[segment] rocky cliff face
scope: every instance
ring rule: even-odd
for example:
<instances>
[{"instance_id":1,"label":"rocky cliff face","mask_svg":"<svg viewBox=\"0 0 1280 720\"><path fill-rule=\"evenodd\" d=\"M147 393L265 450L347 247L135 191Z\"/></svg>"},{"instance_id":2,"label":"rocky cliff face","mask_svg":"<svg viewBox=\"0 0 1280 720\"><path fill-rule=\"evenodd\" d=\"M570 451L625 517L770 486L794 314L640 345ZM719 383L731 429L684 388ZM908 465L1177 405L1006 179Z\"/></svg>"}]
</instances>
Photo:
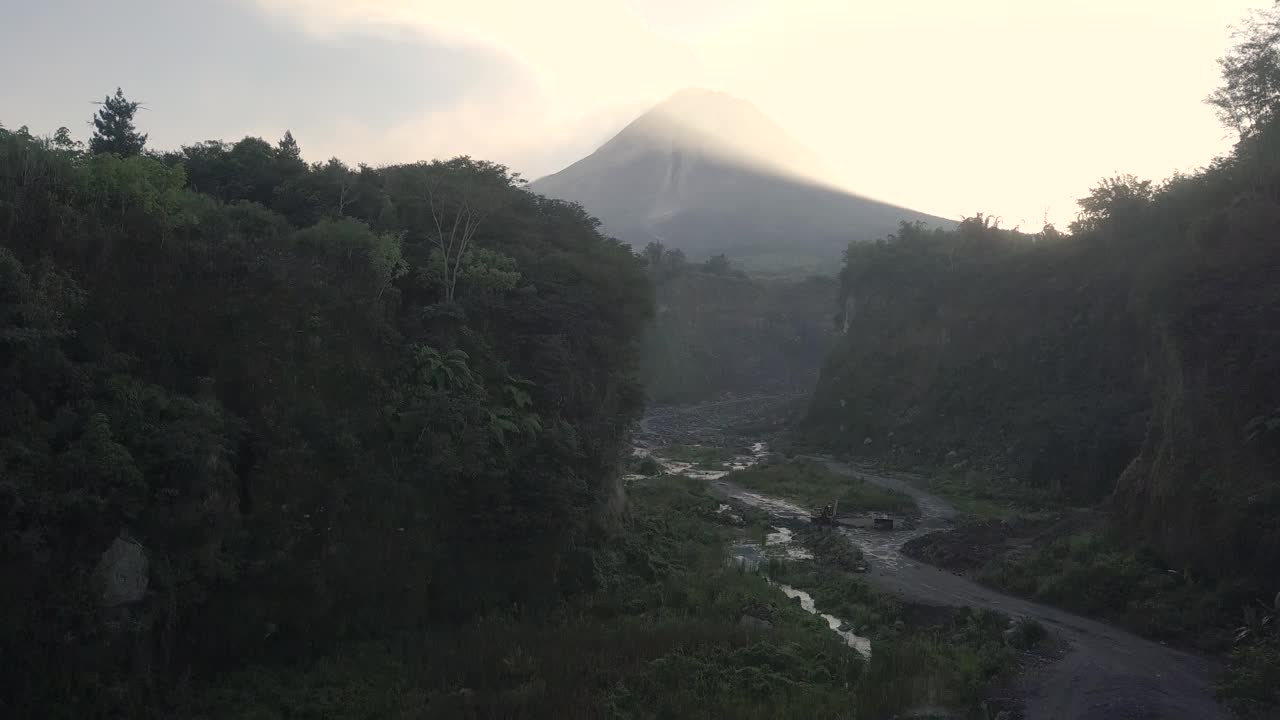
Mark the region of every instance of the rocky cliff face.
<instances>
[{"instance_id":1,"label":"rocky cliff face","mask_svg":"<svg viewBox=\"0 0 1280 720\"><path fill-rule=\"evenodd\" d=\"M642 370L650 400L659 404L704 401L728 395L804 392L813 387L835 330L831 318L837 283L829 278L764 279L709 274L693 270L661 282L657 289L657 316L645 339Z\"/></svg>"},{"instance_id":2,"label":"rocky cliff face","mask_svg":"<svg viewBox=\"0 0 1280 720\"><path fill-rule=\"evenodd\" d=\"M810 435L824 445L855 453L973 470L981 477L1016 481L1075 501L1105 503L1118 533L1155 550L1172 566L1262 587L1280 560L1280 253L1272 238L1280 216L1273 198L1262 205L1253 188L1244 190L1232 213L1188 204L1183 197L1150 207L1142 223L1109 235L1083 233L1078 238L1017 237L988 229L919 237L859 254L843 274L844 328L814 393L807 424ZM1177 227L1197 229L1197 234L1169 235Z\"/></svg>"},{"instance_id":3,"label":"rocky cliff face","mask_svg":"<svg viewBox=\"0 0 1280 720\"><path fill-rule=\"evenodd\" d=\"M916 284L880 266L846 287L842 335L826 365L812 402L807 427L821 443L876 456L951 465L968 458L965 468L1043 488L1083 501L1099 500L1140 445L1146 401L1136 356L1139 350L1131 318L1123 312L1127 292L1118 278L1084 272L1090 258L1083 248L1064 245L1042 248L1043 262L1032 262L1012 247L997 251L999 256L968 263L957 261L936 271L923 267L913 270L926 275Z\"/></svg>"},{"instance_id":4,"label":"rocky cliff face","mask_svg":"<svg viewBox=\"0 0 1280 720\"><path fill-rule=\"evenodd\" d=\"M1147 320L1152 413L1140 450L1118 479L1113 497L1118 528L1153 543L1167 555L1210 575L1232 568L1254 577L1272 576L1280 555L1280 258L1268 236L1247 231L1263 229L1250 222L1223 239L1232 241L1228 252L1192 253L1181 260L1163 286L1154 291L1153 313Z\"/></svg>"}]
</instances>

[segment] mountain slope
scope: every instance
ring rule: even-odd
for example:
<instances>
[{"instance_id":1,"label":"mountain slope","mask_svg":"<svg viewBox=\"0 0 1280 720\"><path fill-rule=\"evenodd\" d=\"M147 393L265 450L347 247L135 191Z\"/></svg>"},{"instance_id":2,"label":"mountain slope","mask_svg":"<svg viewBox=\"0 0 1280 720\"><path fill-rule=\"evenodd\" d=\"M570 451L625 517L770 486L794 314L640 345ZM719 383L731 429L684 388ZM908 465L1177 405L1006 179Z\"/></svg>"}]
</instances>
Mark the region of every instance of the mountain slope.
<instances>
[{"instance_id":1,"label":"mountain slope","mask_svg":"<svg viewBox=\"0 0 1280 720\"><path fill-rule=\"evenodd\" d=\"M832 268L850 240L874 240L896 230L900 221L922 221L930 225L951 227L951 221L844 192L821 181L829 173L818 157L801 146L751 104L721 93L702 90L685 90L645 113L590 155L560 171L529 184L531 190L551 197L576 201L603 222L605 231L637 247L656 241L685 250L693 259L724 253L750 268Z\"/></svg>"}]
</instances>

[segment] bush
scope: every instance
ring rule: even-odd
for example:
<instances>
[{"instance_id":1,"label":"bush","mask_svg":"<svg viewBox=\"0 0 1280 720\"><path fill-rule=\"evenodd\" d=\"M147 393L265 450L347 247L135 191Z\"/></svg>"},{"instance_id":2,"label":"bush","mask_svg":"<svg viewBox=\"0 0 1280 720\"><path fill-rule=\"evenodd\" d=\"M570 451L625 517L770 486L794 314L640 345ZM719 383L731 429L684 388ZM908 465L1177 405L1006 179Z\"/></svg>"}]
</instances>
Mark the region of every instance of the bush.
<instances>
[{"instance_id":1,"label":"bush","mask_svg":"<svg viewBox=\"0 0 1280 720\"><path fill-rule=\"evenodd\" d=\"M652 457L647 456L640 461L637 469L637 473L646 476L656 476L662 473L662 468L659 462Z\"/></svg>"},{"instance_id":2,"label":"bush","mask_svg":"<svg viewBox=\"0 0 1280 720\"><path fill-rule=\"evenodd\" d=\"M838 501L840 510L874 512L910 513L917 509L910 496L880 487L859 478L831 471L824 464L802 460L778 465L759 465L732 473L730 480L746 488L781 496L811 508L816 508Z\"/></svg>"},{"instance_id":3,"label":"bush","mask_svg":"<svg viewBox=\"0 0 1280 720\"><path fill-rule=\"evenodd\" d=\"M1014 622L1006 636L1009 644L1016 649L1025 650L1034 649L1048 637L1048 631L1036 618L1022 618Z\"/></svg>"}]
</instances>

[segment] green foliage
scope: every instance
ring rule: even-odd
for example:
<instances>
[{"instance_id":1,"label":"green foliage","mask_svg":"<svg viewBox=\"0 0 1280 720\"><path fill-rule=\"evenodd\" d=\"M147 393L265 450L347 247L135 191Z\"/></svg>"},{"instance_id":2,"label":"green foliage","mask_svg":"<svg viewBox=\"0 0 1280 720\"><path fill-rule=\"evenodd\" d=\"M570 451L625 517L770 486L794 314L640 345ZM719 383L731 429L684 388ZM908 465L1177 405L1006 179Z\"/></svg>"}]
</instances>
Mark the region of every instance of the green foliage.
<instances>
[{"instance_id":1,"label":"green foliage","mask_svg":"<svg viewBox=\"0 0 1280 720\"><path fill-rule=\"evenodd\" d=\"M255 666L210 680L185 710L192 717L294 717L303 712L325 717L412 717L426 713L446 717L707 717L729 712L735 717L764 718L838 717L850 712L849 688L858 685L863 662L813 617L790 603L762 577L725 565L725 544L733 532L716 512L719 503L699 483L668 477L635 485L628 519L598 552L581 555L580 569L595 588L551 619L504 613L469 622L434 626L400 636L395 643L351 645L341 652L296 666ZM767 620L772 626L761 632L740 625L744 611Z\"/></svg>"},{"instance_id":2,"label":"green foliage","mask_svg":"<svg viewBox=\"0 0 1280 720\"><path fill-rule=\"evenodd\" d=\"M653 301L640 258L602 235L581 208L531 195L501 166L467 159L356 171L336 162L307 166L290 134L274 146L257 138L192 146L160 157L108 150L85 155L63 134L51 140L0 130L0 512L0 566L14 582L0 598L0 655L26 659L0 682L7 713L74 717L167 715L184 672L198 677L251 663L319 655L357 640L382 642L408 631L518 606L530 613L547 612L581 589L571 559L619 498L617 458L643 398L635 373L640 335ZM146 595L128 608L100 609L94 569L104 550L120 535L141 544L150 560ZM478 186L493 202L448 275L433 266L439 231L427 196L468 198Z\"/></svg>"},{"instance_id":3,"label":"green foliage","mask_svg":"<svg viewBox=\"0 0 1280 720\"><path fill-rule=\"evenodd\" d=\"M1016 666L1015 652L1003 636L1009 620L1000 614L989 610L924 608L907 606L893 598L876 593L860 578L832 568L820 556L816 562L788 563L771 568L771 574L780 581L810 592L817 607L848 622L857 634L872 638L872 656L853 695L860 717L890 717L903 708L942 707L980 717L983 696L993 684L1010 673Z\"/></svg>"},{"instance_id":4,"label":"green foliage","mask_svg":"<svg viewBox=\"0 0 1280 720\"><path fill-rule=\"evenodd\" d=\"M845 332L825 366L806 421L808 439L827 447L903 463L952 464L944 456L955 448L966 452L972 469L990 477L1009 478L1074 499L1093 500L1104 494L1142 441L1141 422L1145 396L1132 359L1140 344L1131 318L1117 312L1130 293L1119 264L1104 259L1115 247L1063 239L1049 229L1035 235L997 228L990 218L976 216L951 233L904 224L894 238L882 242L850 245L841 279L841 324Z\"/></svg>"},{"instance_id":5,"label":"green foliage","mask_svg":"<svg viewBox=\"0 0 1280 720\"><path fill-rule=\"evenodd\" d=\"M662 473L662 468L659 462L652 457L646 457L638 464L636 473L647 476L655 476Z\"/></svg>"},{"instance_id":6,"label":"green foliage","mask_svg":"<svg viewBox=\"0 0 1280 720\"><path fill-rule=\"evenodd\" d=\"M1008 640L1014 648L1022 650L1034 649L1045 641L1048 637L1048 631L1040 621L1034 618L1027 617L1016 620L1012 627L1012 633Z\"/></svg>"},{"instance_id":7,"label":"green foliage","mask_svg":"<svg viewBox=\"0 0 1280 720\"><path fill-rule=\"evenodd\" d=\"M789 499L811 509L817 509L838 501L840 512L881 512L908 513L917 510L914 501L907 495L878 486L861 479L833 472L819 462L800 460L785 464L759 465L732 473L729 479L737 485Z\"/></svg>"},{"instance_id":8,"label":"green foliage","mask_svg":"<svg viewBox=\"0 0 1280 720\"><path fill-rule=\"evenodd\" d=\"M650 398L659 403L688 402L712 399L728 393L753 394L764 392L809 391L815 380L822 357L828 351L831 335L830 308L836 289L831 278L812 277L754 278L733 271L728 259L720 255L701 265L690 265L681 252L653 243L644 251L657 291L657 318L645 338L642 371Z\"/></svg>"},{"instance_id":9,"label":"green foliage","mask_svg":"<svg viewBox=\"0 0 1280 720\"><path fill-rule=\"evenodd\" d=\"M659 454L666 459L681 462L687 462L713 469L719 468L733 459L735 454L731 449L718 446L692 445L681 445L677 444L660 449Z\"/></svg>"},{"instance_id":10,"label":"green foliage","mask_svg":"<svg viewBox=\"0 0 1280 720\"><path fill-rule=\"evenodd\" d=\"M95 154L114 154L121 157L131 157L142 153L148 135L137 132L132 119L142 104L126 99L121 89L117 88L114 96L106 96L93 120L94 132L89 144L90 151ZM61 139L66 135L60 135L59 144L67 144Z\"/></svg>"},{"instance_id":11,"label":"green foliage","mask_svg":"<svg viewBox=\"0 0 1280 720\"><path fill-rule=\"evenodd\" d=\"M982 519L1006 519L1035 516L1059 505L1054 494L1042 488L1027 485L1010 479L990 476L974 470L957 469L953 467L934 470L928 474L928 487L930 491L945 498L962 514Z\"/></svg>"},{"instance_id":12,"label":"green foliage","mask_svg":"<svg viewBox=\"0 0 1280 720\"><path fill-rule=\"evenodd\" d=\"M1236 27L1233 36L1236 43L1219 62L1223 83L1205 101L1214 107L1221 121L1244 136L1259 132L1273 121L1280 106L1280 10L1274 4L1272 8L1252 10L1246 20Z\"/></svg>"},{"instance_id":13,"label":"green foliage","mask_svg":"<svg viewBox=\"0 0 1280 720\"><path fill-rule=\"evenodd\" d=\"M1273 626L1268 628L1266 633L1236 645L1231 651L1229 669L1218 682L1217 694L1239 717L1251 720L1274 717L1276 708L1280 706L1280 632Z\"/></svg>"},{"instance_id":14,"label":"green foliage","mask_svg":"<svg viewBox=\"0 0 1280 720\"><path fill-rule=\"evenodd\" d=\"M1081 533L1062 537L1023 556L1009 557L983 571L981 580L1004 590L1081 613L1116 620L1149 637L1190 643L1212 650L1222 650L1230 605L1244 597L1238 588L1217 585L1188 573L1162 569L1151 554L1127 549L1102 533Z\"/></svg>"},{"instance_id":15,"label":"green foliage","mask_svg":"<svg viewBox=\"0 0 1280 720\"><path fill-rule=\"evenodd\" d=\"M1078 218L1071 226L1072 233L1083 233L1110 227L1131 231L1143 221L1143 212L1149 208L1154 198L1154 188L1150 180L1139 180L1131 174L1104 179L1084 198L1077 200L1080 210Z\"/></svg>"}]
</instances>

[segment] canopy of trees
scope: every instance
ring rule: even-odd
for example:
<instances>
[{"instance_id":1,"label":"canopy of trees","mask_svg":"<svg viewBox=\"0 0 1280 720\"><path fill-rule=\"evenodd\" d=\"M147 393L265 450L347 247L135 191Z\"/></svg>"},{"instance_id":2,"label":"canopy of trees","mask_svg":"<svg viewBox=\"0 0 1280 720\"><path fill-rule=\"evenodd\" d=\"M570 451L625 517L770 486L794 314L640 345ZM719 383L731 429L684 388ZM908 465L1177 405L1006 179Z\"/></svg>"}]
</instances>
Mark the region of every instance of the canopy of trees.
<instances>
[{"instance_id":1,"label":"canopy of trees","mask_svg":"<svg viewBox=\"0 0 1280 720\"><path fill-rule=\"evenodd\" d=\"M136 717L156 708L180 677L256 657L287 658L322 650L340 639L381 637L498 608L529 613L593 582L592 566L576 547L619 498L616 465L643 397L635 376L639 337L653 306L642 259L604 236L580 207L531 195L501 166L466 158L380 168L304 163L291 135L274 146L257 138L196 144L164 155L145 154L129 119L136 106L119 95L104 105L90 154L61 134L51 141L0 129L0 575L0 657L13 658L0 681L0 713L10 717ZM117 538L145 549L142 597L108 608L100 562Z\"/></svg>"},{"instance_id":2,"label":"canopy of trees","mask_svg":"<svg viewBox=\"0 0 1280 720\"><path fill-rule=\"evenodd\" d=\"M1280 333L1280 247L1274 239L1280 210L1280 126L1272 120L1246 134L1233 152L1195 175L1178 175L1158 185L1124 176L1104 180L1084 199L1071 236L1049 228L1036 235L1001 229L982 216L965 220L956 231L926 231L910 224L882 243L850 246L840 280L844 332L815 392L808 428L822 443L863 453L941 464L956 450L971 458L967 472L1034 485L1080 502L1111 501L1118 531L1158 552L1163 561L1248 590L1253 599L1275 595L1273 571L1280 556Z\"/></svg>"},{"instance_id":3,"label":"canopy of trees","mask_svg":"<svg viewBox=\"0 0 1280 720\"><path fill-rule=\"evenodd\" d=\"M832 340L831 307L837 288L833 277L755 277L735 268L726 255L716 255L702 263L689 263L683 251L652 242L643 252L656 288L657 316L643 343L642 372L650 399L659 403L694 402L728 395L810 391Z\"/></svg>"}]
</instances>

